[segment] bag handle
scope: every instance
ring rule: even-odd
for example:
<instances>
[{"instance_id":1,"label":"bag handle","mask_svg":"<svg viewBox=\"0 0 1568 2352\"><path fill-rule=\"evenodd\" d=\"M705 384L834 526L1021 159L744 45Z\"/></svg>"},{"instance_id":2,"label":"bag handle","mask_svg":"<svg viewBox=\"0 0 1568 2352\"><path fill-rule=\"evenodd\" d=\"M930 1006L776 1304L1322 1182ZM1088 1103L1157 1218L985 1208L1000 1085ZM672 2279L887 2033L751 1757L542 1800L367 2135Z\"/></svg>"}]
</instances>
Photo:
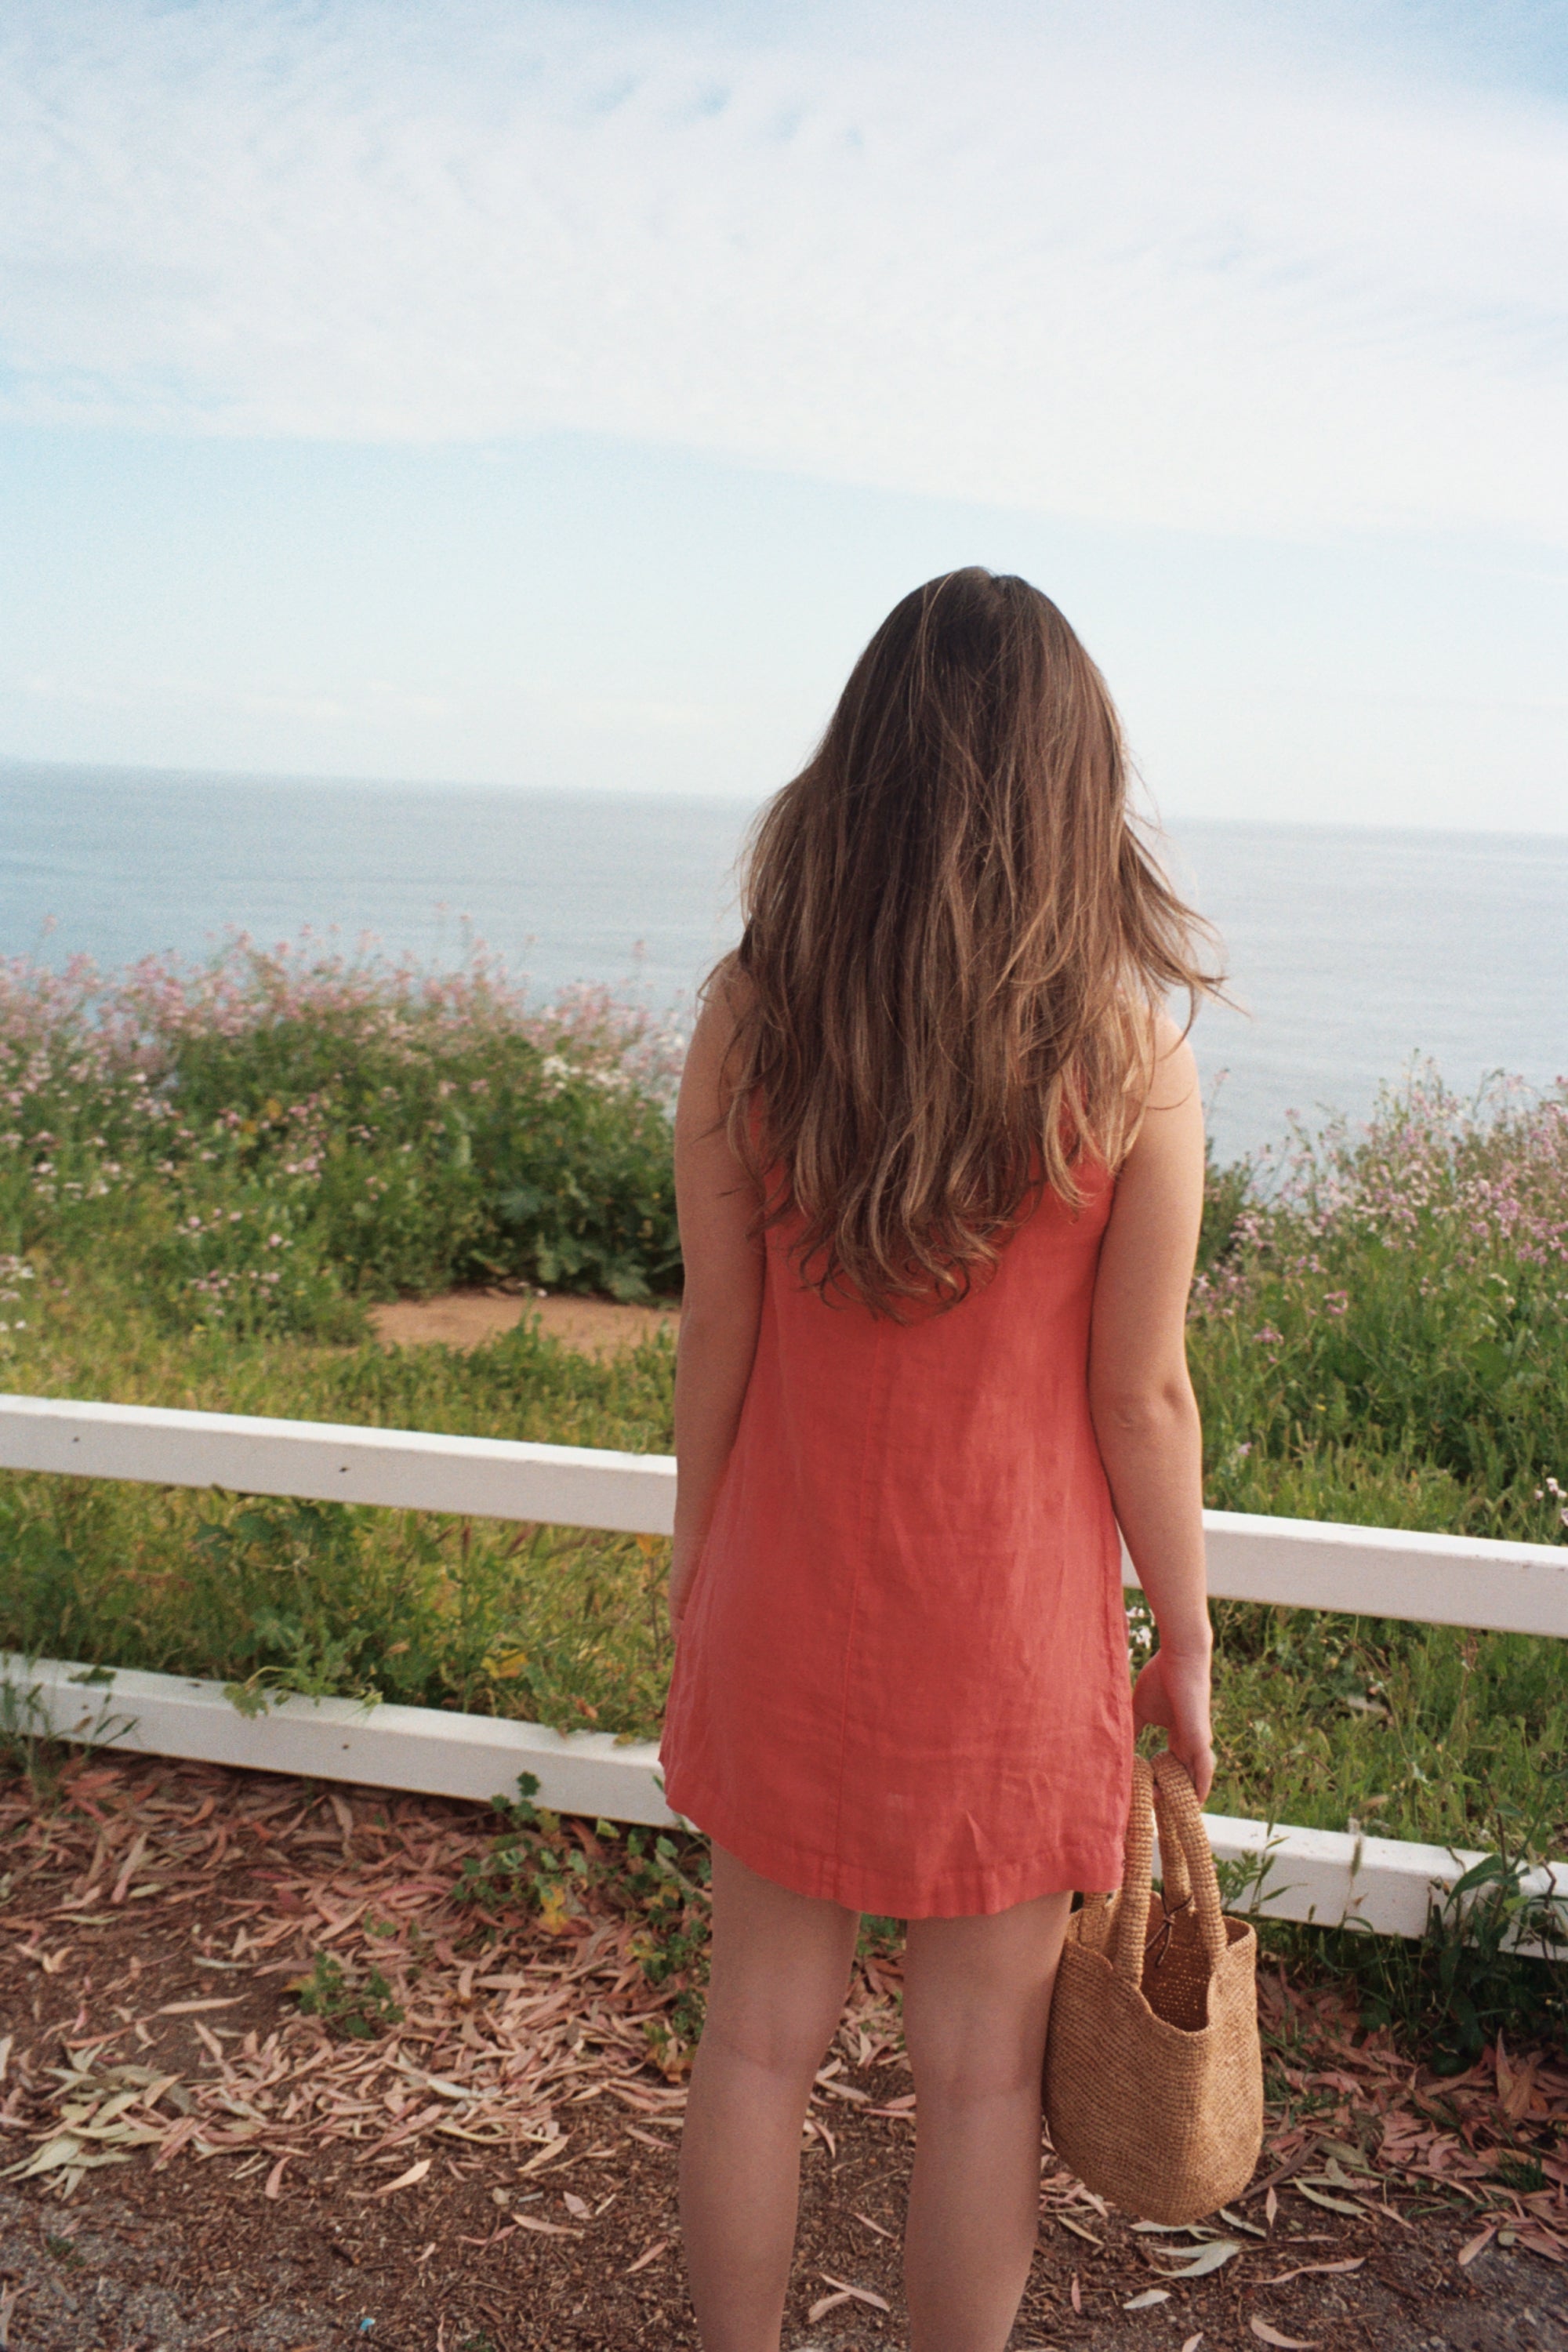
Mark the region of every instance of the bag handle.
<instances>
[{"instance_id":1,"label":"bag handle","mask_svg":"<svg viewBox=\"0 0 1568 2352\"><path fill-rule=\"evenodd\" d=\"M1228 1948L1213 1857L1193 1781L1177 1759L1167 1750L1150 1762L1134 1755L1122 1885L1111 1905L1108 1933L1096 1919L1090 1940L1106 1952L1117 1974L1134 1990L1142 1987L1151 1902L1155 1813L1159 1813L1164 1909L1169 1916L1192 1903L1195 1911L1201 1941L1212 1967L1219 1965Z\"/></svg>"},{"instance_id":2,"label":"bag handle","mask_svg":"<svg viewBox=\"0 0 1568 2352\"><path fill-rule=\"evenodd\" d=\"M1148 1760L1135 1754L1132 1759L1132 1783L1125 1843L1122 1885L1113 1903L1107 1953L1116 1974L1136 1990L1142 1984L1152 1886L1153 1836L1153 1779Z\"/></svg>"},{"instance_id":3,"label":"bag handle","mask_svg":"<svg viewBox=\"0 0 1568 2352\"><path fill-rule=\"evenodd\" d=\"M1168 1914L1194 1903L1201 1940L1211 1965L1218 1965L1228 1948L1215 1869L1194 1784L1186 1769L1168 1749L1152 1759L1153 1803L1158 1814L1165 1908Z\"/></svg>"}]
</instances>

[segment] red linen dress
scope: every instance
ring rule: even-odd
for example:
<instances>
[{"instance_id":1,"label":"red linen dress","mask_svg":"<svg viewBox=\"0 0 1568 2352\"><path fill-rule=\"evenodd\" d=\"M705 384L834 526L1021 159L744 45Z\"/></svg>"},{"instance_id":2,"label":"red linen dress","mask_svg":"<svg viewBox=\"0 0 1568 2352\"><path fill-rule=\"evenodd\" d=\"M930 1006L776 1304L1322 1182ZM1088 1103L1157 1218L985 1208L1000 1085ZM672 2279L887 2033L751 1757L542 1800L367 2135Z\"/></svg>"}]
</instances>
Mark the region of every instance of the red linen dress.
<instances>
[{"instance_id":1,"label":"red linen dress","mask_svg":"<svg viewBox=\"0 0 1568 2352\"><path fill-rule=\"evenodd\" d=\"M1048 1191L1005 1246L993 1277L951 1311L899 1325L857 1304L829 1306L798 1281L788 1223L769 1233L759 1340L735 1443L696 1570L677 1653L661 1753L669 1803L742 1862L784 1886L865 1912L902 1918L992 1913L1047 1893L1118 1885L1131 1782L1131 1717L1118 1530L1088 1408L1089 1309L1113 1181L1095 1167L1079 1174L1085 1202L1075 1215Z\"/></svg>"}]
</instances>

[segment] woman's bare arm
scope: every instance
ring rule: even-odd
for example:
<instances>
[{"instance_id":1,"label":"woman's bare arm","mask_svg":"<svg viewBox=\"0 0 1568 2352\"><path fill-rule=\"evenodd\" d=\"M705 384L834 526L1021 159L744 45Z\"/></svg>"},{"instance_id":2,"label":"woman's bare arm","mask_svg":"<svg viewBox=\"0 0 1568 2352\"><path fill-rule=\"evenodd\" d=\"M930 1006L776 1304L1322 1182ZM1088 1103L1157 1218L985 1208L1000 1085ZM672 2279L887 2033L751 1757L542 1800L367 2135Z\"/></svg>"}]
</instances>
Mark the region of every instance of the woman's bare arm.
<instances>
[{"instance_id":1,"label":"woman's bare arm","mask_svg":"<svg viewBox=\"0 0 1568 2352\"><path fill-rule=\"evenodd\" d=\"M734 1026L731 1005L721 987L714 989L699 1019L683 1073L675 1122L675 1165L678 1213L685 1273L677 1367L675 1406L678 1480L669 1593L670 1622L678 1633L696 1562L710 1522L720 1480L734 1442L755 1349L762 1305L764 1257L763 1243L748 1234L758 1205L754 1184L730 1148L723 1126L722 1065Z\"/></svg>"},{"instance_id":2,"label":"woman's bare arm","mask_svg":"<svg viewBox=\"0 0 1568 2352\"><path fill-rule=\"evenodd\" d=\"M1090 1344L1089 1396L1095 1430L1121 1528L1159 1629L1159 1649L1140 1675L1134 1693L1135 1719L1166 1727L1172 1750L1187 1768L1203 1799L1214 1778L1210 1705L1212 1636L1208 1615L1202 1515L1202 1432L1185 1359L1185 1316L1202 1213L1205 1139L1198 1077L1191 1050L1169 1021L1162 1021L1153 1087L1143 1123L1119 1176L1097 1278Z\"/></svg>"}]
</instances>

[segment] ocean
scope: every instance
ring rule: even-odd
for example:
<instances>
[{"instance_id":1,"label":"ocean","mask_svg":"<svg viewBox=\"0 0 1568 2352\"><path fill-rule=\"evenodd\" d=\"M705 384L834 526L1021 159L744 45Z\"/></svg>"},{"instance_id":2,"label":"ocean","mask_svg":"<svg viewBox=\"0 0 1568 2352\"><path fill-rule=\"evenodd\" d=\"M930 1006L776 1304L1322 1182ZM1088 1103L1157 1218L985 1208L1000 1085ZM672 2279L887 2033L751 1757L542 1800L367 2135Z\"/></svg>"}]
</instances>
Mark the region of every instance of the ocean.
<instances>
[{"instance_id":1,"label":"ocean","mask_svg":"<svg viewBox=\"0 0 1568 2352\"><path fill-rule=\"evenodd\" d=\"M695 985L735 934L733 862L754 803L697 796L321 782L85 769L0 762L0 952L60 961L79 951L108 971L152 952L201 959L235 929L270 945L310 928L351 950L368 933L387 950L451 963L479 938L543 996L575 980L599 981L688 1016ZM1205 1006L1194 1034L1217 1151L1229 1159L1283 1140L1289 1118L1365 1117L1381 1082L1396 1081L1416 1054L1430 1056L1449 1086L1467 1095L1498 1069L1545 1086L1568 1070L1568 838L1175 821L1169 829L1177 877L1221 931L1239 1010Z\"/></svg>"}]
</instances>

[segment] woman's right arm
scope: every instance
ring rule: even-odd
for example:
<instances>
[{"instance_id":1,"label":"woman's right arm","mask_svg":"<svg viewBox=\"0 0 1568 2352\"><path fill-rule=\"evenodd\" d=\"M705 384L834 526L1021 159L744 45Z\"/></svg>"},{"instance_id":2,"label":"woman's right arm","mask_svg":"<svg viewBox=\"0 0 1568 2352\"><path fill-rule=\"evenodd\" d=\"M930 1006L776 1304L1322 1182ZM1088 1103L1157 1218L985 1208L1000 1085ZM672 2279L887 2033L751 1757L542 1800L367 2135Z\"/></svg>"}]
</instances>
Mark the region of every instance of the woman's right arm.
<instances>
[{"instance_id":1,"label":"woman's right arm","mask_svg":"<svg viewBox=\"0 0 1568 2352\"><path fill-rule=\"evenodd\" d=\"M694 1572L738 1428L755 1350L762 1309L765 1251L754 1227L758 1206L757 1189L729 1145L723 1066L735 1025L732 997L722 986L710 993L696 1026L681 1082L675 1123L675 1174L685 1281L674 1386L678 1473L669 1591L671 1626L679 1633Z\"/></svg>"},{"instance_id":2,"label":"woman's right arm","mask_svg":"<svg viewBox=\"0 0 1568 2352\"><path fill-rule=\"evenodd\" d=\"M1159 1630L1159 1650L1140 1675L1134 1692L1135 1721L1166 1727L1171 1749L1186 1767L1203 1801L1215 1778L1210 1707L1212 1634L1208 1615L1202 1515L1202 1432L1185 1354L1185 1317L1202 1214L1205 1165L1201 1095L1192 1050L1168 1020L1161 1020L1152 1087L1142 1124L1119 1176L1096 1282L1090 1346L1089 1401L1119 1524Z\"/></svg>"}]
</instances>

